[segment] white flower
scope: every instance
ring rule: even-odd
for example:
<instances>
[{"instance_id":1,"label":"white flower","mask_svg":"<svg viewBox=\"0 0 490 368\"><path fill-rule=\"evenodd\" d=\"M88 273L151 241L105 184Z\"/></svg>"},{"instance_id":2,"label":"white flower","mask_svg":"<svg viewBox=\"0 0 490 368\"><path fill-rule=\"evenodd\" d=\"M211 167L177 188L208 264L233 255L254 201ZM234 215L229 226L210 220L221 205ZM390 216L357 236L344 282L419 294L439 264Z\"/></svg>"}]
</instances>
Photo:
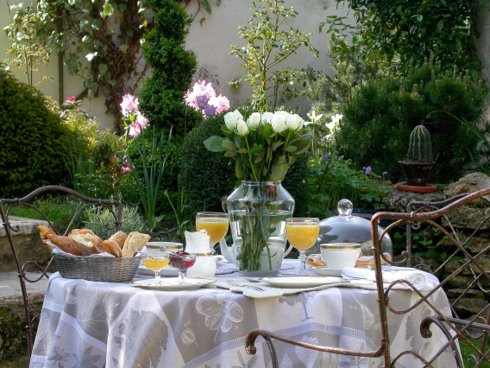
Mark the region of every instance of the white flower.
<instances>
[{"instance_id":1,"label":"white flower","mask_svg":"<svg viewBox=\"0 0 490 368\"><path fill-rule=\"evenodd\" d=\"M249 116L247 120L247 124L249 129L254 130L258 128L260 124L261 120L261 114L258 112L254 112Z\"/></svg>"},{"instance_id":2,"label":"white flower","mask_svg":"<svg viewBox=\"0 0 490 368\"><path fill-rule=\"evenodd\" d=\"M271 123L273 129L275 133L280 133L288 129L288 128L286 124L288 117L288 113L284 111L278 111L274 113L272 118Z\"/></svg>"},{"instance_id":3,"label":"white flower","mask_svg":"<svg viewBox=\"0 0 490 368\"><path fill-rule=\"evenodd\" d=\"M237 134L240 136L244 136L248 134L249 130L249 129L246 122L242 119L238 119L237 125L236 126Z\"/></svg>"},{"instance_id":4,"label":"white flower","mask_svg":"<svg viewBox=\"0 0 490 368\"><path fill-rule=\"evenodd\" d=\"M274 114L270 112L263 112L261 116L261 123L264 124L271 124L272 120Z\"/></svg>"},{"instance_id":5,"label":"white flower","mask_svg":"<svg viewBox=\"0 0 490 368\"><path fill-rule=\"evenodd\" d=\"M343 118L343 115L339 114L336 114L332 116L330 123L325 124L328 129L332 132L334 132L337 128L341 119Z\"/></svg>"},{"instance_id":6,"label":"white flower","mask_svg":"<svg viewBox=\"0 0 490 368\"><path fill-rule=\"evenodd\" d=\"M304 120L297 114L289 114L289 115L286 122L287 128L291 130L297 130L302 128L304 123Z\"/></svg>"},{"instance_id":7,"label":"white flower","mask_svg":"<svg viewBox=\"0 0 490 368\"><path fill-rule=\"evenodd\" d=\"M229 112L224 115L224 119L226 127L230 130L234 130L237 126L239 119L243 120L243 116L242 115L238 110L234 110L234 111Z\"/></svg>"},{"instance_id":8,"label":"white flower","mask_svg":"<svg viewBox=\"0 0 490 368\"><path fill-rule=\"evenodd\" d=\"M307 113L307 115L310 120L311 124L316 124L322 118L323 114L319 114L318 116L314 110L312 110L311 113ZM306 125L308 125L307 123Z\"/></svg>"}]
</instances>

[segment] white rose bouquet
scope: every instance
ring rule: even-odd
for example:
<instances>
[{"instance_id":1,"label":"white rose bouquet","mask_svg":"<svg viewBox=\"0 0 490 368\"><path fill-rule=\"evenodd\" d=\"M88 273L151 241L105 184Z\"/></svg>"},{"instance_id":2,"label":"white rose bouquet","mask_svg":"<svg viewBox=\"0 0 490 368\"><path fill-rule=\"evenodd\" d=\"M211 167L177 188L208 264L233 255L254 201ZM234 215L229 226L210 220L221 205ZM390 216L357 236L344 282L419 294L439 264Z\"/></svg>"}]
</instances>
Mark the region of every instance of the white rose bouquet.
<instances>
[{"instance_id":1,"label":"white rose bouquet","mask_svg":"<svg viewBox=\"0 0 490 368\"><path fill-rule=\"evenodd\" d=\"M253 112L246 118L237 110L224 114L225 127L223 129L225 137L212 136L204 142L207 149L213 152L225 152L225 156L235 158L235 171L237 178L241 180L264 181L282 181L290 167L296 160L303 153L310 147L311 137L309 133L303 130L304 120L298 115L283 111L269 112Z\"/></svg>"}]
</instances>

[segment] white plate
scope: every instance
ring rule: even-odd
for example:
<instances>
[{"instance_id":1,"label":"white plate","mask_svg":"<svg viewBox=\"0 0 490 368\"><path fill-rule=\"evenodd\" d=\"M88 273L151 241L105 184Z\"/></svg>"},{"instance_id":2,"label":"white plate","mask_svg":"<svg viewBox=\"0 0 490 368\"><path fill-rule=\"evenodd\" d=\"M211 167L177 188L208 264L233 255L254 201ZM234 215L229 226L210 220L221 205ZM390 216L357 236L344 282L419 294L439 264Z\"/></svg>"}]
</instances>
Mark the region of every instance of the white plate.
<instances>
[{"instance_id":1,"label":"white plate","mask_svg":"<svg viewBox=\"0 0 490 368\"><path fill-rule=\"evenodd\" d=\"M335 283L342 282L342 279L339 277L321 277L300 276L296 277L265 277L261 279L264 282L271 286L277 287L288 288L304 288L320 286Z\"/></svg>"},{"instance_id":2,"label":"white plate","mask_svg":"<svg viewBox=\"0 0 490 368\"><path fill-rule=\"evenodd\" d=\"M131 284L132 286L146 289L159 290L170 291L187 290L191 290L198 289L202 287L207 286L215 282L217 280L210 279L186 278L183 284L179 284L179 280L176 278L170 278L168 279L161 279L159 283L157 284L154 279L148 279L135 281Z\"/></svg>"},{"instance_id":3,"label":"white plate","mask_svg":"<svg viewBox=\"0 0 490 368\"><path fill-rule=\"evenodd\" d=\"M326 267L322 267L318 268L313 268L313 270L317 275L324 276L340 276L342 273L342 269L330 269Z\"/></svg>"}]
</instances>

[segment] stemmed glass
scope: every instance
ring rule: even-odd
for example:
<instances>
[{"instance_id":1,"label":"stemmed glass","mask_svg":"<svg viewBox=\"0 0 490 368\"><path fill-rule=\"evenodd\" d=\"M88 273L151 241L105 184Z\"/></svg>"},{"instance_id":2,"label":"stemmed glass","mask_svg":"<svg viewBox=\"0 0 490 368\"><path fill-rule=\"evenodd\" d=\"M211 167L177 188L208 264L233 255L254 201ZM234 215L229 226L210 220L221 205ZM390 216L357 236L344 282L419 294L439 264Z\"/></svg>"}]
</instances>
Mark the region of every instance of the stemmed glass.
<instances>
[{"instance_id":1,"label":"stemmed glass","mask_svg":"<svg viewBox=\"0 0 490 368\"><path fill-rule=\"evenodd\" d=\"M179 285L183 284L185 279L187 270L194 265L196 260L196 256L187 252L183 251L178 251L176 252L172 252L169 257L170 261L170 265L178 270Z\"/></svg>"},{"instance_id":2,"label":"stemmed glass","mask_svg":"<svg viewBox=\"0 0 490 368\"><path fill-rule=\"evenodd\" d=\"M153 250L142 253L143 263L145 267L153 271L154 271L154 283L160 286L161 282L161 277L160 272L166 267L167 267L170 261L168 253L162 251L158 249L153 249Z\"/></svg>"},{"instance_id":3,"label":"stemmed glass","mask_svg":"<svg viewBox=\"0 0 490 368\"><path fill-rule=\"evenodd\" d=\"M310 248L316 243L320 230L319 219L307 217L301 218L291 218L286 221L286 232L287 238L291 245L299 251L300 269L298 274L302 275L306 274L306 256L305 251Z\"/></svg>"},{"instance_id":4,"label":"stemmed glass","mask_svg":"<svg viewBox=\"0 0 490 368\"><path fill-rule=\"evenodd\" d=\"M229 225L229 217L227 213L219 212L198 212L196 215L196 231L205 230L210 237L210 250L212 251L215 244L222 240L225 236L228 231Z\"/></svg>"}]
</instances>

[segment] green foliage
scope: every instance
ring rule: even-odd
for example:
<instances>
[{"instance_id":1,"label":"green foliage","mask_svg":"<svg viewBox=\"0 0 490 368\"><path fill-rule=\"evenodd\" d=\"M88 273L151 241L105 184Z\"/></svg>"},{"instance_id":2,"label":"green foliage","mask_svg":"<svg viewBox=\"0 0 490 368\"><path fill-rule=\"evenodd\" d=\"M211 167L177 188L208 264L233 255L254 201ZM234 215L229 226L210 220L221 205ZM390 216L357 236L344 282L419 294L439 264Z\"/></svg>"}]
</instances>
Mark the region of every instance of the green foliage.
<instances>
[{"instance_id":1,"label":"green foliage","mask_svg":"<svg viewBox=\"0 0 490 368\"><path fill-rule=\"evenodd\" d=\"M140 57L140 41L146 30L146 22L140 1L132 0L60 0L56 1L40 0L27 11L18 6L12 23L9 27L9 32L23 42L15 50L17 60L22 57L32 61L39 57L40 45L48 45L49 51L62 52L68 71L82 78L89 97L101 92L106 94L106 107L116 115L116 126L119 120L118 103L124 92L135 90L145 72L138 69L137 64ZM29 48L31 44L35 48Z\"/></svg>"},{"instance_id":2,"label":"green foliage","mask_svg":"<svg viewBox=\"0 0 490 368\"><path fill-rule=\"evenodd\" d=\"M432 148L431 135L429 130L423 125L416 125L410 134L409 141L407 156L407 160L425 162L432 162Z\"/></svg>"},{"instance_id":3,"label":"green foliage","mask_svg":"<svg viewBox=\"0 0 490 368\"><path fill-rule=\"evenodd\" d=\"M157 215L158 211L158 203L162 197L162 187L164 175L166 172L167 159L170 153L166 152L162 155L162 148L171 142L171 133L166 139L163 133L158 137L156 129L145 130L146 136L152 135L146 139L140 137L130 142L133 146L133 156L128 158L130 168L131 168L130 174L133 178L135 184L133 188L138 194L138 202L142 209L148 230L152 231L157 225L161 221L162 217Z\"/></svg>"},{"instance_id":4,"label":"green foliage","mask_svg":"<svg viewBox=\"0 0 490 368\"><path fill-rule=\"evenodd\" d=\"M182 145L179 178L179 185L186 197L186 202L194 212L206 210L209 211L222 211L221 203L224 196L229 195L233 190L235 183L234 168L229 159L220 154L213 153L206 149L203 142L211 136L222 134L223 116L215 116L207 119L198 124L185 138Z\"/></svg>"},{"instance_id":5,"label":"green foliage","mask_svg":"<svg viewBox=\"0 0 490 368\"><path fill-rule=\"evenodd\" d=\"M336 146L339 152L359 167L370 166L377 172L389 172L392 179L396 180L402 177L400 168L397 161L405 157L411 130L429 115L432 120L432 141L436 164L432 172L433 179L442 182L446 182L458 177L467 163L471 162L476 147L477 137L457 119L463 119L472 126L477 126L482 114L486 92L484 84L480 81L473 81L468 76L450 72L444 72L438 64L426 63L422 67L408 71L405 79L390 77L382 77L369 81L353 93L352 99L343 105L343 116L339 131L336 135Z\"/></svg>"},{"instance_id":6,"label":"green foliage","mask_svg":"<svg viewBox=\"0 0 490 368\"><path fill-rule=\"evenodd\" d=\"M26 79L28 84L33 85L33 73L39 70L40 66L46 64L49 60L50 51L46 44L39 41L36 29L37 25L40 21L39 14L31 9L31 7L27 7L22 3L10 5L10 10L15 12L10 25L4 29L8 39L12 43L5 50L11 56L6 62L9 66L13 66L23 68Z\"/></svg>"},{"instance_id":7,"label":"green foliage","mask_svg":"<svg viewBox=\"0 0 490 368\"><path fill-rule=\"evenodd\" d=\"M66 183L70 180L68 169L64 164L68 160L69 154L68 146L71 139L70 132L61 124L59 116L49 111L45 104L44 96L40 92L28 85L20 83L6 71L0 69L0 145L2 152L0 156L0 197L22 196L41 185Z\"/></svg>"},{"instance_id":8,"label":"green foliage","mask_svg":"<svg viewBox=\"0 0 490 368\"><path fill-rule=\"evenodd\" d=\"M152 74L150 78L146 80L140 93L141 108L145 115L149 119L152 126L163 129L167 135L171 130L178 143L182 137L186 135L201 118L200 114L184 104L183 97L190 85L196 68L196 59L193 53L184 49L185 38L188 32L188 28L191 20L180 5L175 0L148 0L148 4L153 8L153 24L145 39L143 50L146 61L151 66Z\"/></svg>"},{"instance_id":9,"label":"green foliage","mask_svg":"<svg viewBox=\"0 0 490 368\"><path fill-rule=\"evenodd\" d=\"M65 197L54 197L49 195L44 198L35 200L33 206L46 215L46 217L41 216L39 212L28 206L16 206L12 208L11 214L16 216L34 219L44 219L46 218L50 220L57 229L66 229L73 215L80 205L80 202L74 199L68 199ZM82 223L78 223L73 226L77 227Z\"/></svg>"},{"instance_id":10,"label":"green foliage","mask_svg":"<svg viewBox=\"0 0 490 368\"><path fill-rule=\"evenodd\" d=\"M477 57L473 39L474 15L476 9L485 3L481 0L422 1L402 0L347 0L349 7L353 9L358 28L354 35L352 43L354 48L359 52L360 59L366 64L377 63L381 69L393 71L398 74L405 74L406 68L412 65L421 66L430 55L437 61L441 63L444 70L452 70L455 66L461 70L469 70L473 78L478 77L481 67Z\"/></svg>"},{"instance_id":11,"label":"green foliage","mask_svg":"<svg viewBox=\"0 0 490 368\"><path fill-rule=\"evenodd\" d=\"M274 96L273 110L275 109L278 89L292 82L297 82L302 79L303 74L289 68L278 69L278 65L297 52L300 47L304 46L317 57L318 51L311 46L310 39L310 34L303 34L299 30L291 28L284 30L282 26L285 20L296 16L298 12L292 7L284 6L284 0L257 0L252 3L253 14L245 26L239 27L239 35L246 43L244 47L232 45L231 54L239 58L243 63L242 70L243 76L233 83L237 84L242 81L247 81L253 91L251 103L254 109L261 112L266 111L268 105L267 101L268 97Z\"/></svg>"},{"instance_id":12,"label":"green foliage","mask_svg":"<svg viewBox=\"0 0 490 368\"><path fill-rule=\"evenodd\" d=\"M83 223L83 227L86 227L92 230L96 234L103 239L108 239L114 232L114 218L108 208L93 208L86 211ZM124 205L123 208L123 213L122 217L121 230L126 232L137 231L143 232L147 231L146 223L136 207Z\"/></svg>"},{"instance_id":13,"label":"green foliage","mask_svg":"<svg viewBox=\"0 0 490 368\"><path fill-rule=\"evenodd\" d=\"M309 168L310 172L307 178L308 191L308 206L309 216L315 216L321 218L329 217L336 210L338 201L344 198L350 199L356 208L365 208L378 210L382 208L382 198L391 190L389 185L378 175L353 168L350 160L345 160L341 157L333 155L326 155L323 160L312 159L309 163Z\"/></svg>"}]
</instances>

